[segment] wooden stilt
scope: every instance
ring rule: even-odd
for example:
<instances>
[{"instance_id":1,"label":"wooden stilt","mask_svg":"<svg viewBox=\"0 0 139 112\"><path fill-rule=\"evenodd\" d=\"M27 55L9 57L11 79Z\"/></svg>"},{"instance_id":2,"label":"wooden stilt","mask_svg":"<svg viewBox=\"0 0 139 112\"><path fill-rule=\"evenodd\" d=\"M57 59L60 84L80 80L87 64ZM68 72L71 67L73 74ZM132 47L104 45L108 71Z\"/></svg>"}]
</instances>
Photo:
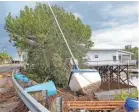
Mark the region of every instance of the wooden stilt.
<instances>
[{"instance_id":1,"label":"wooden stilt","mask_svg":"<svg viewBox=\"0 0 139 112\"><path fill-rule=\"evenodd\" d=\"M127 80L128 86L128 90L130 93L129 88L130 90L129 85L129 73L128 69L129 71L129 66L128 65L130 64L127 64Z\"/></svg>"},{"instance_id":2,"label":"wooden stilt","mask_svg":"<svg viewBox=\"0 0 139 112\"><path fill-rule=\"evenodd\" d=\"M130 85L128 84L130 84L129 77L129 67L133 67L135 65L132 65L128 63L129 64L119 64L115 65L117 64L113 65L100 65L100 63L97 67L96 65L95 67L98 71L101 77L103 83L104 82L111 80L110 81L110 82L115 81L116 81L119 86L120 83L127 84L128 85L128 89L130 89ZM123 77L122 76L123 74L121 73L125 73L126 80L122 79Z\"/></svg>"}]
</instances>

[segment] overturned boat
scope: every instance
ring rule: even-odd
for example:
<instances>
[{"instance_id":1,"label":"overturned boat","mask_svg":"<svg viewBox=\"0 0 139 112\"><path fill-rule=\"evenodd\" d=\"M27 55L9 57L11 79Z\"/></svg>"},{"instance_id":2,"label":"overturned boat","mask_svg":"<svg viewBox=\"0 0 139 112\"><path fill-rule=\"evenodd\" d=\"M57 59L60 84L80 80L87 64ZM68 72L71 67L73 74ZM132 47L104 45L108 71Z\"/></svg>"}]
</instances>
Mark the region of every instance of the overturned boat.
<instances>
[{"instance_id":1,"label":"overturned boat","mask_svg":"<svg viewBox=\"0 0 139 112\"><path fill-rule=\"evenodd\" d=\"M71 90L75 92L79 92L78 91L85 93L83 94L92 94L94 92L100 87L101 83L101 78L97 70L93 69L73 69L70 75L68 84Z\"/></svg>"}]
</instances>

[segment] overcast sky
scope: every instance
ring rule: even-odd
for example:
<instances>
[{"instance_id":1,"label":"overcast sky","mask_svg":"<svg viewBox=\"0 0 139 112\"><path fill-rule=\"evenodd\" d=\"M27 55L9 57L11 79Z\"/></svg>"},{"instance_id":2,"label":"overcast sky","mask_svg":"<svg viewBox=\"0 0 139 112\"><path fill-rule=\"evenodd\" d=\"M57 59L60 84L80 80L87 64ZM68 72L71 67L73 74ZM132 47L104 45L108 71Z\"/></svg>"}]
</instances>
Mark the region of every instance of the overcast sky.
<instances>
[{"instance_id":1,"label":"overcast sky","mask_svg":"<svg viewBox=\"0 0 139 112\"><path fill-rule=\"evenodd\" d=\"M59 6L65 7L63 8L67 11L68 11L72 12L76 17L80 17L84 24L90 25L92 30L92 34L91 38L94 43L94 47L97 48L124 48L125 45L129 44L133 46L137 46L138 44L138 30L138 2L118 2L120 1L114 2L99 2L101 1L96 2L92 1L93 2L51 2L51 4L56 4ZM12 56L17 58L17 54L16 50L8 41L9 39L8 34L4 29L5 18L10 11L14 16L15 16L19 14L21 8L22 10L26 4L30 7L34 7L35 6L35 2L10 2L6 1L4 2L0 1L0 53L5 46L7 52Z\"/></svg>"}]
</instances>

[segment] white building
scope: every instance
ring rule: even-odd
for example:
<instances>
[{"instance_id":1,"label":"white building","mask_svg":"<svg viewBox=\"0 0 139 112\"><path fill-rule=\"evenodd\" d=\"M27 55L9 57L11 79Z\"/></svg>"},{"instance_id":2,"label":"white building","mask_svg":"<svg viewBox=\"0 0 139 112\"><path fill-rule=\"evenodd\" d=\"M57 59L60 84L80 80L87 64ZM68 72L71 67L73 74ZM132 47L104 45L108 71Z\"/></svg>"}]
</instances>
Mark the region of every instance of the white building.
<instances>
[{"instance_id":1,"label":"white building","mask_svg":"<svg viewBox=\"0 0 139 112\"><path fill-rule=\"evenodd\" d=\"M104 64L116 64L121 63L119 64L123 63L126 63L131 62L131 55L133 55L133 53L125 51L118 49L93 49L87 53L87 57L86 58L87 62L89 65ZM134 62L135 64L135 61Z\"/></svg>"}]
</instances>

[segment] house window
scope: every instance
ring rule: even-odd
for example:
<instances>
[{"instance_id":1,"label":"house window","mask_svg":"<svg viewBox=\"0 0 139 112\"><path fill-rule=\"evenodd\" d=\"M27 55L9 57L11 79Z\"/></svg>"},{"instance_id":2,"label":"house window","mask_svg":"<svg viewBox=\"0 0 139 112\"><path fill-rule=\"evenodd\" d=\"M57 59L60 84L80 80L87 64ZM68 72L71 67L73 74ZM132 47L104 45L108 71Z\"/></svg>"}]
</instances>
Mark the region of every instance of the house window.
<instances>
[{"instance_id":1,"label":"house window","mask_svg":"<svg viewBox=\"0 0 139 112\"><path fill-rule=\"evenodd\" d=\"M95 58L98 58L98 55L95 55Z\"/></svg>"}]
</instances>

